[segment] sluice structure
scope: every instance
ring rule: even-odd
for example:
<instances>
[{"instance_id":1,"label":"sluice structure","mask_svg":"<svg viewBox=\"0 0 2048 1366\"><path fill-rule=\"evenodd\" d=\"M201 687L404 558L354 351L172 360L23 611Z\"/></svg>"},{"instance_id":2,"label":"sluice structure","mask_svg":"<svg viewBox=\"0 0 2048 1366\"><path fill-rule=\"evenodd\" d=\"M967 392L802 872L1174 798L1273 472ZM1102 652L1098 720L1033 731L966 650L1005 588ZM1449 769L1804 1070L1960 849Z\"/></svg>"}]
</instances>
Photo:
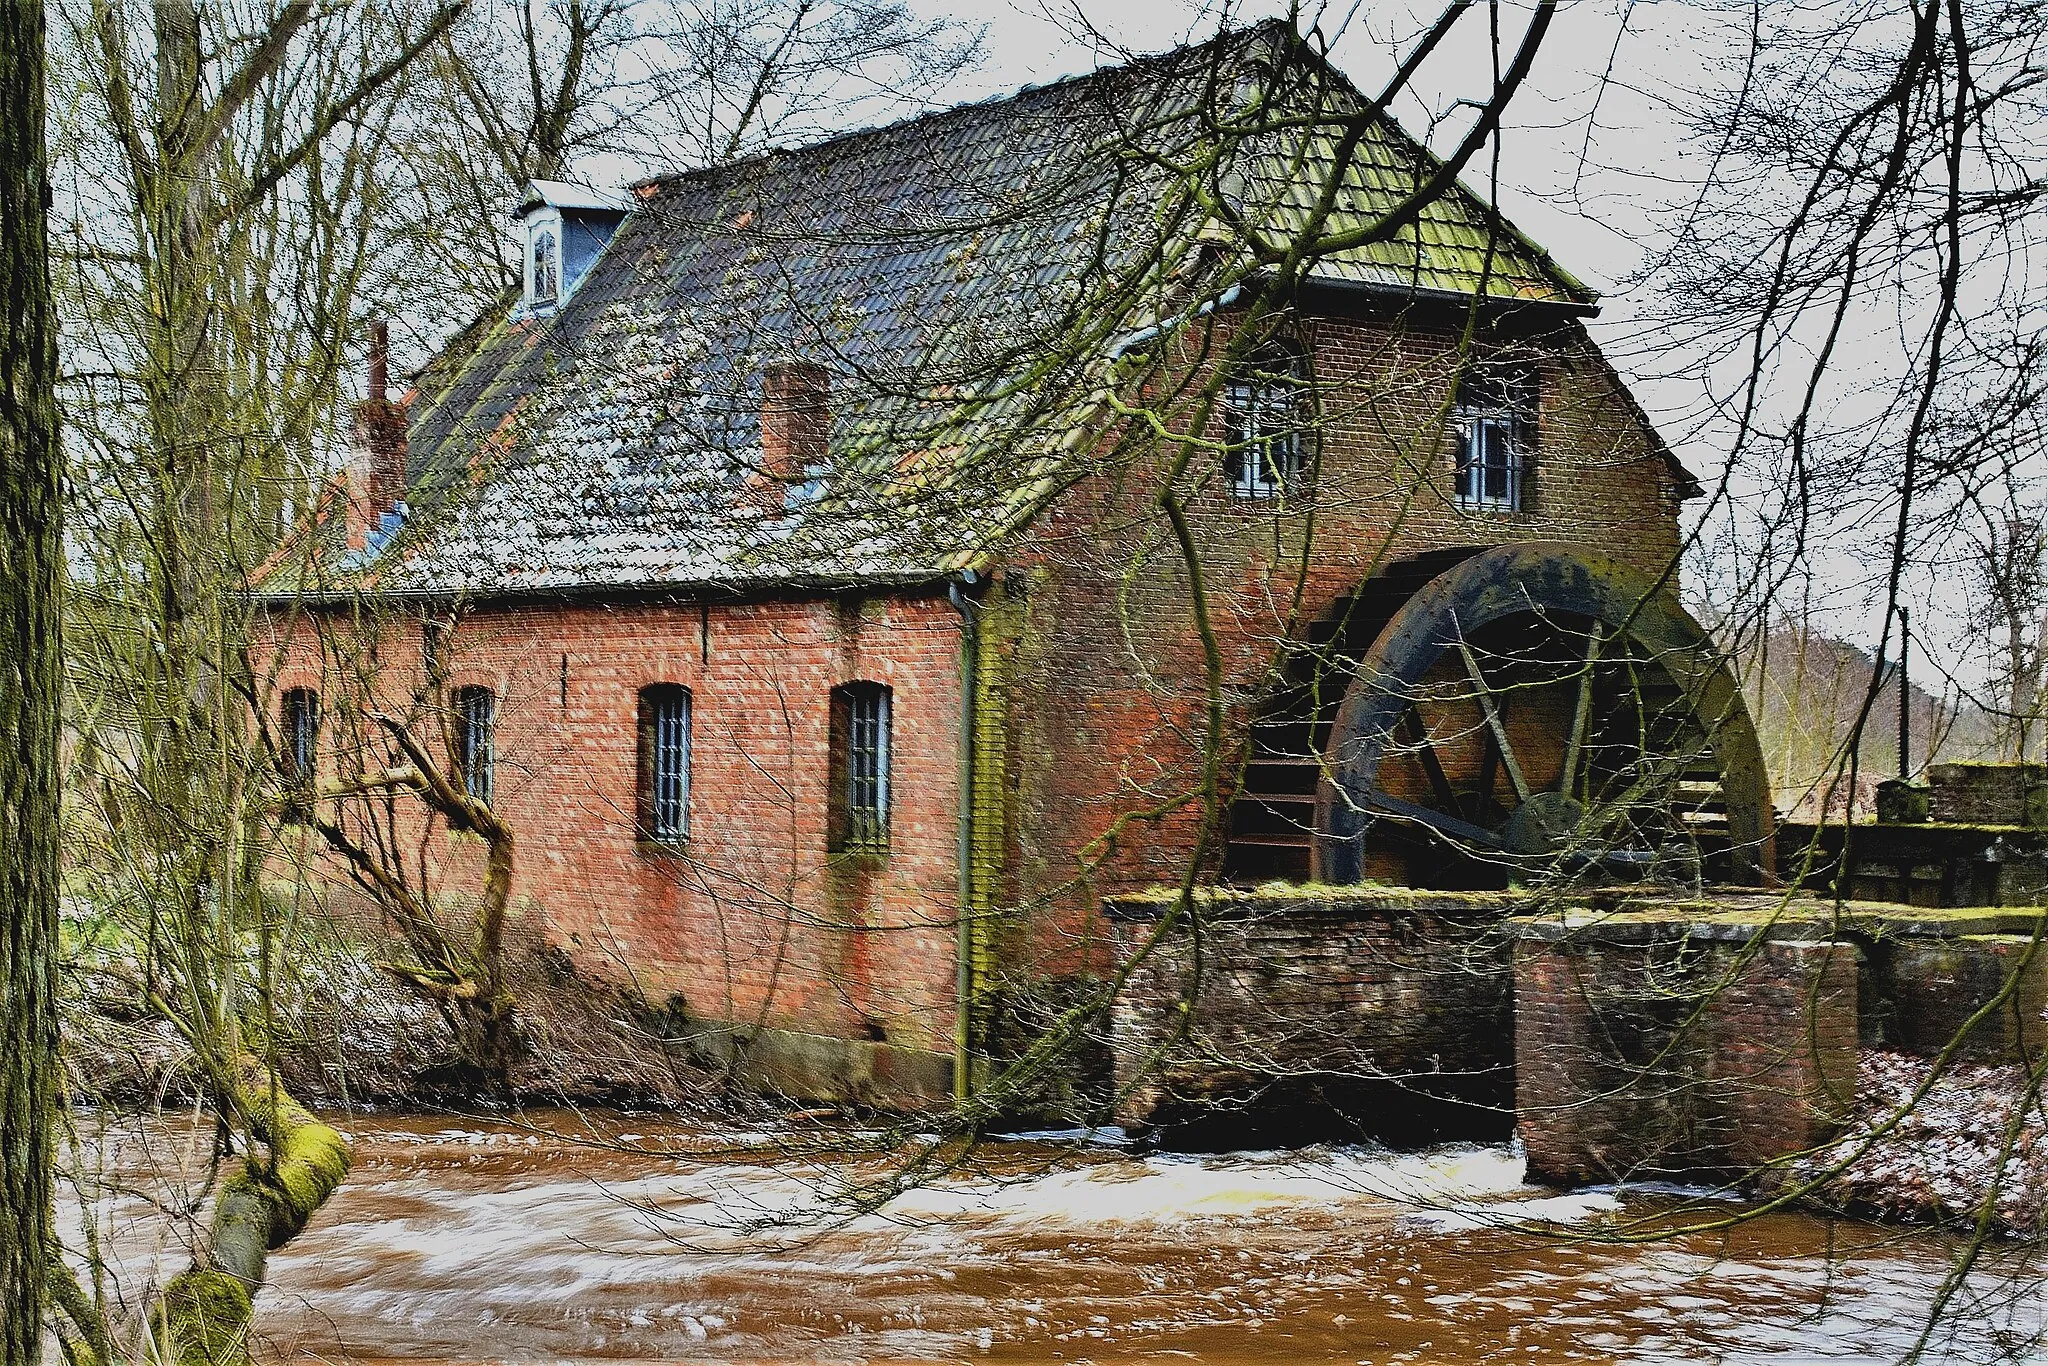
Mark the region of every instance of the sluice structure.
<instances>
[{"instance_id":1,"label":"sluice structure","mask_svg":"<svg viewBox=\"0 0 2048 1366\"><path fill-rule=\"evenodd\" d=\"M1856 1104L1859 1051L1874 1049L1974 1063L2029 1062L2048 1046L2048 947L2042 941L2043 769L2024 765L1938 764L1930 770L1925 812L1948 819L1779 828L1785 880L1777 887L1626 885L1548 894L1529 889L1437 890L1368 882L1208 887L1190 904L1168 889L1111 901L1120 950L1139 965L1116 1014L1116 1049L1124 1123L1187 1144L1351 1132L1399 1142L1519 1135L1534 1179L1569 1185L1648 1179L1757 1177L1827 1143ZM1990 894L1974 905L1947 904L1959 894Z\"/></svg>"}]
</instances>

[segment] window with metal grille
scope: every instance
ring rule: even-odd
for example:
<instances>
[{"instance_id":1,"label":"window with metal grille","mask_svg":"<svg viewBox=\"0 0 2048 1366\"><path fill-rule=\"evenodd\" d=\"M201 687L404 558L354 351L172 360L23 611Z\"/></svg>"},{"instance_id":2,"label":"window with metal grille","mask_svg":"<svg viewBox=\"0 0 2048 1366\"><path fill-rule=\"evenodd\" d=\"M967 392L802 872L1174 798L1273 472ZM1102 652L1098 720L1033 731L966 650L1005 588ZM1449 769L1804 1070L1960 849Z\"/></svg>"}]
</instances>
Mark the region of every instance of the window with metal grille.
<instances>
[{"instance_id":1,"label":"window with metal grille","mask_svg":"<svg viewBox=\"0 0 2048 1366\"><path fill-rule=\"evenodd\" d=\"M319 724L319 697L315 690L303 688L286 690L281 699L282 765L286 782L295 787L309 786L314 780L317 770L317 743Z\"/></svg>"},{"instance_id":2,"label":"window with metal grille","mask_svg":"<svg viewBox=\"0 0 2048 1366\"><path fill-rule=\"evenodd\" d=\"M641 838L662 843L682 843L688 836L691 724L691 698L687 689L672 685L653 685L642 690L639 697L639 744L638 825Z\"/></svg>"},{"instance_id":3,"label":"window with metal grille","mask_svg":"<svg viewBox=\"0 0 2048 1366\"><path fill-rule=\"evenodd\" d=\"M878 851L887 847L890 803L891 695L887 686L870 682L853 682L833 689L830 740L832 801L830 836L833 849L841 851Z\"/></svg>"},{"instance_id":4,"label":"window with metal grille","mask_svg":"<svg viewBox=\"0 0 2048 1366\"><path fill-rule=\"evenodd\" d=\"M1519 511L1524 507L1534 429L1535 377L1525 370L1489 367L1475 370L1461 381L1454 421L1457 501L1464 507L1498 511Z\"/></svg>"},{"instance_id":5,"label":"window with metal grille","mask_svg":"<svg viewBox=\"0 0 2048 1366\"><path fill-rule=\"evenodd\" d=\"M1225 476L1232 495L1245 499L1268 499L1282 496L1298 486L1304 463L1308 386L1306 357L1289 344L1261 348L1242 363L1225 388L1226 443Z\"/></svg>"},{"instance_id":6,"label":"window with metal grille","mask_svg":"<svg viewBox=\"0 0 2048 1366\"><path fill-rule=\"evenodd\" d=\"M458 779L466 795L487 806L492 802L494 755L494 696L488 687L471 685L456 689L453 695L454 711L453 745Z\"/></svg>"}]
</instances>

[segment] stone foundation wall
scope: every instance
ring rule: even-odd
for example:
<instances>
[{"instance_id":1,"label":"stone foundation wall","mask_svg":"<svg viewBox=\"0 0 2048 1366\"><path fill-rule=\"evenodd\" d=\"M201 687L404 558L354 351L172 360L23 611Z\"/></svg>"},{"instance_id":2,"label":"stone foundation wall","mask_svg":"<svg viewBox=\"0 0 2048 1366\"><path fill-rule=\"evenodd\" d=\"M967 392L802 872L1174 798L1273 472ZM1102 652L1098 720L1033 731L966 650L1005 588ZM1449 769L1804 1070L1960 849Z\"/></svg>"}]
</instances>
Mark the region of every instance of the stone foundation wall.
<instances>
[{"instance_id":1,"label":"stone foundation wall","mask_svg":"<svg viewBox=\"0 0 2048 1366\"><path fill-rule=\"evenodd\" d=\"M1933 1058L1960 1037L1956 1056L1964 1061L1994 1063L2023 1061L2048 1045L2048 944L2030 948L2032 937L2024 934L1968 934L1947 938L1921 937L1879 940L1870 951L1866 996L1883 1016L1876 1041L1886 1048Z\"/></svg>"},{"instance_id":2,"label":"stone foundation wall","mask_svg":"<svg viewBox=\"0 0 2048 1366\"><path fill-rule=\"evenodd\" d=\"M1944 763L1930 766L1927 776L1931 788L1929 817L1936 822L1982 825L2042 825L2048 821L2048 765L2025 763Z\"/></svg>"},{"instance_id":3,"label":"stone foundation wall","mask_svg":"<svg viewBox=\"0 0 2048 1366\"><path fill-rule=\"evenodd\" d=\"M1855 1103L1861 1047L1937 1055L1959 1036L1961 1060L2024 1063L2048 1046L2048 944L2039 943L2039 908L1945 910L1728 891L1705 897L1596 894L1601 903L1520 915L1514 894L1429 892L1364 886L1203 892L1189 921L1170 922L1171 897L1114 899L1108 907L1121 961L1134 967L1111 1024L1123 1123L1206 1137L1188 1142L1313 1141L1317 1116L1396 1142L1500 1134L1514 1114L1534 1179L1569 1185L1659 1178L1750 1177L1826 1141Z\"/></svg>"},{"instance_id":4,"label":"stone foundation wall","mask_svg":"<svg viewBox=\"0 0 2048 1366\"><path fill-rule=\"evenodd\" d=\"M1506 1129L1512 1097L1513 996L1510 944L1502 930L1507 897L1360 888L1275 897L1215 895L1198 902L1194 921L1160 931L1162 903L1111 902L1111 913L1125 961L1160 934L1115 1006L1114 1048L1121 1121L1132 1127L1173 1129L1235 1116L1269 1141L1288 1141L1330 1121L1401 1141Z\"/></svg>"},{"instance_id":5,"label":"stone foundation wall","mask_svg":"<svg viewBox=\"0 0 2048 1366\"><path fill-rule=\"evenodd\" d=\"M1857 1058L1857 953L1852 944L1827 941L1703 941L1685 932L1623 937L1594 926L1590 932L1524 940L1516 954L1517 1111L1532 1178L1567 1184L1743 1172L1825 1140L1854 1101Z\"/></svg>"}]
</instances>

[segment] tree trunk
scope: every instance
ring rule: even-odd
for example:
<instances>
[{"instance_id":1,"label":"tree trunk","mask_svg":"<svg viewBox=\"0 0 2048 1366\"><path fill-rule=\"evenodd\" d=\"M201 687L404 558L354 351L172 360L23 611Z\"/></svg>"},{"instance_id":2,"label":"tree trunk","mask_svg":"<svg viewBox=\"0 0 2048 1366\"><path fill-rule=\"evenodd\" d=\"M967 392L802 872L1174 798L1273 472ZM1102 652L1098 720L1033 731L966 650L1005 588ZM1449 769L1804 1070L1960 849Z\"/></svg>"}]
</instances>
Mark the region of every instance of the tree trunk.
<instances>
[{"instance_id":1,"label":"tree trunk","mask_svg":"<svg viewBox=\"0 0 2048 1366\"><path fill-rule=\"evenodd\" d=\"M269 1253L295 1237L344 1179L350 1166L349 1149L339 1132L320 1122L283 1091L273 1072L256 1058L245 1055L211 1085L224 1105L231 1104L270 1149L267 1163L251 1158L221 1185L206 1246L193 1265L168 1282L151 1318L156 1359L168 1366L236 1366L247 1361L253 1297L264 1281Z\"/></svg>"},{"instance_id":2,"label":"tree trunk","mask_svg":"<svg viewBox=\"0 0 2048 1366\"><path fill-rule=\"evenodd\" d=\"M56 1098L58 821L60 451L57 436L55 323L47 255L43 15L40 0L0 2L0 615L5 657L0 659L0 1364L35 1363L39 1357L52 1191L52 1129Z\"/></svg>"}]
</instances>

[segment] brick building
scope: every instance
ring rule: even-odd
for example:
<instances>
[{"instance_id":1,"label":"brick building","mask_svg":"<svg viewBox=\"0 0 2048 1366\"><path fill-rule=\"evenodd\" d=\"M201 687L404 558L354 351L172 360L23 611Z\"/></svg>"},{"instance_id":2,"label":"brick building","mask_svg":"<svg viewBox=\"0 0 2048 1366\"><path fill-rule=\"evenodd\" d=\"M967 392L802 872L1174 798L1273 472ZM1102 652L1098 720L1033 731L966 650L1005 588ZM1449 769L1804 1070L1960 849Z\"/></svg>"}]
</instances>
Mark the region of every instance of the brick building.
<instances>
[{"instance_id":1,"label":"brick building","mask_svg":"<svg viewBox=\"0 0 2048 1366\"><path fill-rule=\"evenodd\" d=\"M1460 183L1414 198L1441 168L1281 26L1265 26L1151 60L874 130L638 185L621 201L536 184L516 211L529 248L523 291L456 337L395 402L375 388L361 416L362 457L267 582L285 740L313 768L347 763L337 718L375 705L445 733L456 767L518 833L517 904L586 970L620 979L783 1061L795 1086L901 1095L945 1091L1000 987L1100 970L1102 897L1162 879L1317 875L1314 775L1290 797L1254 800L1252 732L1297 643L1350 612L1370 584L1413 584L1492 546L1569 542L1655 578L1676 559L1680 502L1694 490L1583 329L1595 297ZM425 829L419 847L450 888L462 887L472 844Z\"/></svg>"}]
</instances>

